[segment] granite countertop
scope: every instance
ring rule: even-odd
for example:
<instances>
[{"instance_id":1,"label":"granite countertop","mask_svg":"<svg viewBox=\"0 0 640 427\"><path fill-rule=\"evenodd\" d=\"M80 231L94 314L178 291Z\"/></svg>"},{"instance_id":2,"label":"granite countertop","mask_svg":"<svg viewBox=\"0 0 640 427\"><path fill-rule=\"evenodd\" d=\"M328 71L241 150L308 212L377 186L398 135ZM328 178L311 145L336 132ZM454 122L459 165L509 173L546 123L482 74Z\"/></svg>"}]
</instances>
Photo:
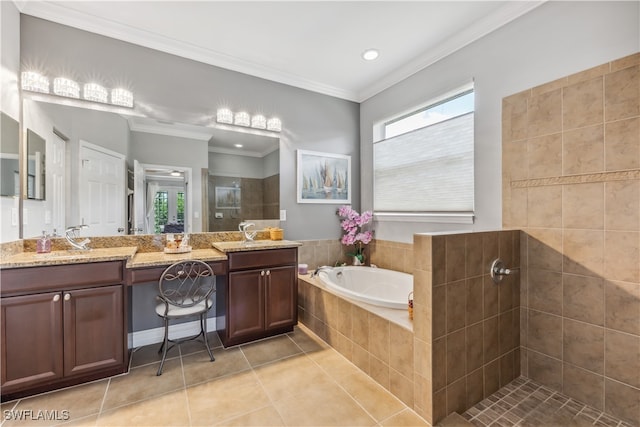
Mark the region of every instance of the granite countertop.
<instances>
[{"instance_id":1,"label":"granite countertop","mask_svg":"<svg viewBox=\"0 0 640 427\"><path fill-rule=\"evenodd\" d=\"M224 253L272 249L298 247L303 245L301 243L296 241L282 240L255 240L247 242L239 241L220 241L211 243L214 248Z\"/></svg>"},{"instance_id":2,"label":"granite countertop","mask_svg":"<svg viewBox=\"0 0 640 427\"><path fill-rule=\"evenodd\" d=\"M126 267L129 268L136 268L169 265L178 261L191 259L203 261L223 261L227 259L226 255L220 251L215 249L194 249L191 251L186 253L174 254L169 254L162 252L150 252L136 253L133 257L128 260Z\"/></svg>"},{"instance_id":3,"label":"granite countertop","mask_svg":"<svg viewBox=\"0 0 640 427\"><path fill-rule=\"evenodd\" d=\"M111 261L127 259L131 259L136 253L138 247L128 247L103 248L99 248L87 250L58 250L40 254L35 252L22 252L2 258L0 262L0 269L60 265L67 264Z\"/></svg>"}]
</instances>

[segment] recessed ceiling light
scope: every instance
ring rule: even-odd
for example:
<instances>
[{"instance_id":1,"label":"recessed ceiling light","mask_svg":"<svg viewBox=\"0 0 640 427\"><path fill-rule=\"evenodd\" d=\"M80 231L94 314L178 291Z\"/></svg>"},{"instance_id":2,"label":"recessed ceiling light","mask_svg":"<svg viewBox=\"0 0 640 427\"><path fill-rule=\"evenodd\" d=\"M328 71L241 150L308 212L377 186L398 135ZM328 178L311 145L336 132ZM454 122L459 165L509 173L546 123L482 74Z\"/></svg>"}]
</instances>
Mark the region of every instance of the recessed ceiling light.
<instances>
[{"instance_id":1,"label":"recessed ceiling light","mask_svg":"<svg viewBox=\"0 0 640 427\"><path fill-rule=\"evenodd\" d=\"M171 176L178 177L182 175L182 173L178 171L171 171L170 174Z\"/></svg>"},{"instance_id":2,"label":"recessed ceiling light","mask_svg":"<svg viewBox=\"0 0 640 427\"><path fill-rule=\"evenodd\" d=\"M375 60L377 57L378 59L379 54L378 50L374 49L366 49L362 54L363 59L370 61Z\"/></svg>"},{"instance_id":3,"label":"recessed ceiling light","mask_svg":"<svg viewBox=\"0 0 640 427\"><path fill-rule=\"evenodd\" d=\"M241 144L235 144L233 145L237 148L241 148L244 146Z\"/></svg>"}]
</instances>

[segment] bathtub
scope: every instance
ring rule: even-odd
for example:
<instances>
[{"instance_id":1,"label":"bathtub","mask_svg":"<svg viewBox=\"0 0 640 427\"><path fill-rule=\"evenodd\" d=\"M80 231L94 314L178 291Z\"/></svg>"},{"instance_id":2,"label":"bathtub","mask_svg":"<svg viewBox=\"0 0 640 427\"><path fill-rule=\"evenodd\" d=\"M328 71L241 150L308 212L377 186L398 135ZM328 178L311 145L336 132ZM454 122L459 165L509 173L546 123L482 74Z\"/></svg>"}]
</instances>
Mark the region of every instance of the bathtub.
<instances>
[{"instance_id":1,"label":"bathtub","mask_svg":"<svg viewBox=\"0 0 640 427\"><path fill-rule=\"evenodd\" d=\"M355 300L378 306L396 309L407 309L408 297L413 290L413 276L409 274L385 269L360 266L346 267L323 268L317 276L324 285L339 294Z\"/></svg>"}]
</instances>

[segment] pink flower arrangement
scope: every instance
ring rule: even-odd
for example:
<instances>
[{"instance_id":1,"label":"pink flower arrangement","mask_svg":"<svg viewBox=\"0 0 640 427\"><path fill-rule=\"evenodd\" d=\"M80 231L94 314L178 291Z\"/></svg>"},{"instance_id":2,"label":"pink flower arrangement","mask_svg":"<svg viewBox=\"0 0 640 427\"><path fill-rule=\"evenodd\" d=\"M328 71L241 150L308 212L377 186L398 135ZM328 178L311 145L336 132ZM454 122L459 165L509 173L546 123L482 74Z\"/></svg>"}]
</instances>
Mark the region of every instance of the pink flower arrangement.
<instances>
[{"instance_id":1,"label":"pink flower arrangement","mask_svg":"<svg viewBox=\"0 0 640 427\"><path fill-rule=\"evenodd\" d=\"M366 211L361 214L346 205L339 208L338 215L342 218L341 225L342 229L347 232L341 237L341 243L345 245L355 245L355 252L346 254L357 258L360 263L364 263L364 249L363 245L370 243L373 237L373 231L370 230L364 231L363 227L371 221L373 216L371 211Z\"/></svg>"}]
</instances>

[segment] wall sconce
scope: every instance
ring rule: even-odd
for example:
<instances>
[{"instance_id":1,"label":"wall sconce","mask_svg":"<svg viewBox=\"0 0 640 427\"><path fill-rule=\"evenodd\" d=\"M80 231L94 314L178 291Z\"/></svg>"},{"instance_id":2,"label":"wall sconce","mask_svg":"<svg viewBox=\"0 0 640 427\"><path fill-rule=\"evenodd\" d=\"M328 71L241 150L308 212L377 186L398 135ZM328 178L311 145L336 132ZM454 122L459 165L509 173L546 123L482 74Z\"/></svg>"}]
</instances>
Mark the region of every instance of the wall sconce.
<instances>
[{"instance_id":1,"label":"wall sconce","mask_svg":"<svg viewBox=\"0 0 640 427\"><path fill-rule=\"evenodd\" d=\"M249 114L245 112L239 112L234 114L234 124L240 126L248 127L250 124L251 119Z\"/></svg>"},{"instance_id":2,"label":"wall sconce","mask_svg":"<svg viewBox=\"0 0 640 427\"><path fill-rule=\"evenodd\" d=\"M276 118L266 119L264 115L258 114L251 116L246 112L242 111L243 112L233 113L229 108L219 108L216 113L216 122L223 124L231 124L246 127L250 127L256 129L265 130L276 132L281 132L282 126L280 119Z\"/></svg>"},{"instance_id":3,"label":"wall sconce","mask_svg":"<svg viewBox=\"0 0 640 427\"><path fill-rule=\"evenodd\" d=\"M54 94L67 97L78 99L79 97L80 89L79 84L72 80L65 78L58 77L54 79L53 90Z\"/></svg>"},{"instance_id":4,"label":"wall sconce","mask_svg":"<svg viewBox=\"0 0 640 427\"><path fill-rule=\"evenodd\" d=\"M45 93L49 93L49 79L36 72L22 72L21 77L21 85L22 89L35 92Z\"/></svg>"},{"instance_id":5,"label":"wall sconce","mask_svg":"<svg viewBox=\"0 0 640 427\"><path fill-rule=\"evenodd\" d=\"M82 98L80 96L80 84L70 79L62 77L58 77L53 80L53 95L69 98L78 99L123 107L133 108L133 94L128 90L121 88L112 89L111 91L101 85L94 83L88 83L83 85ZM49 82L49 78L33 71L25 71L21 73L21 88L27 91L50 94ZM109 103L109 91L111 96Z\"/></svg>"}]
</instances>

